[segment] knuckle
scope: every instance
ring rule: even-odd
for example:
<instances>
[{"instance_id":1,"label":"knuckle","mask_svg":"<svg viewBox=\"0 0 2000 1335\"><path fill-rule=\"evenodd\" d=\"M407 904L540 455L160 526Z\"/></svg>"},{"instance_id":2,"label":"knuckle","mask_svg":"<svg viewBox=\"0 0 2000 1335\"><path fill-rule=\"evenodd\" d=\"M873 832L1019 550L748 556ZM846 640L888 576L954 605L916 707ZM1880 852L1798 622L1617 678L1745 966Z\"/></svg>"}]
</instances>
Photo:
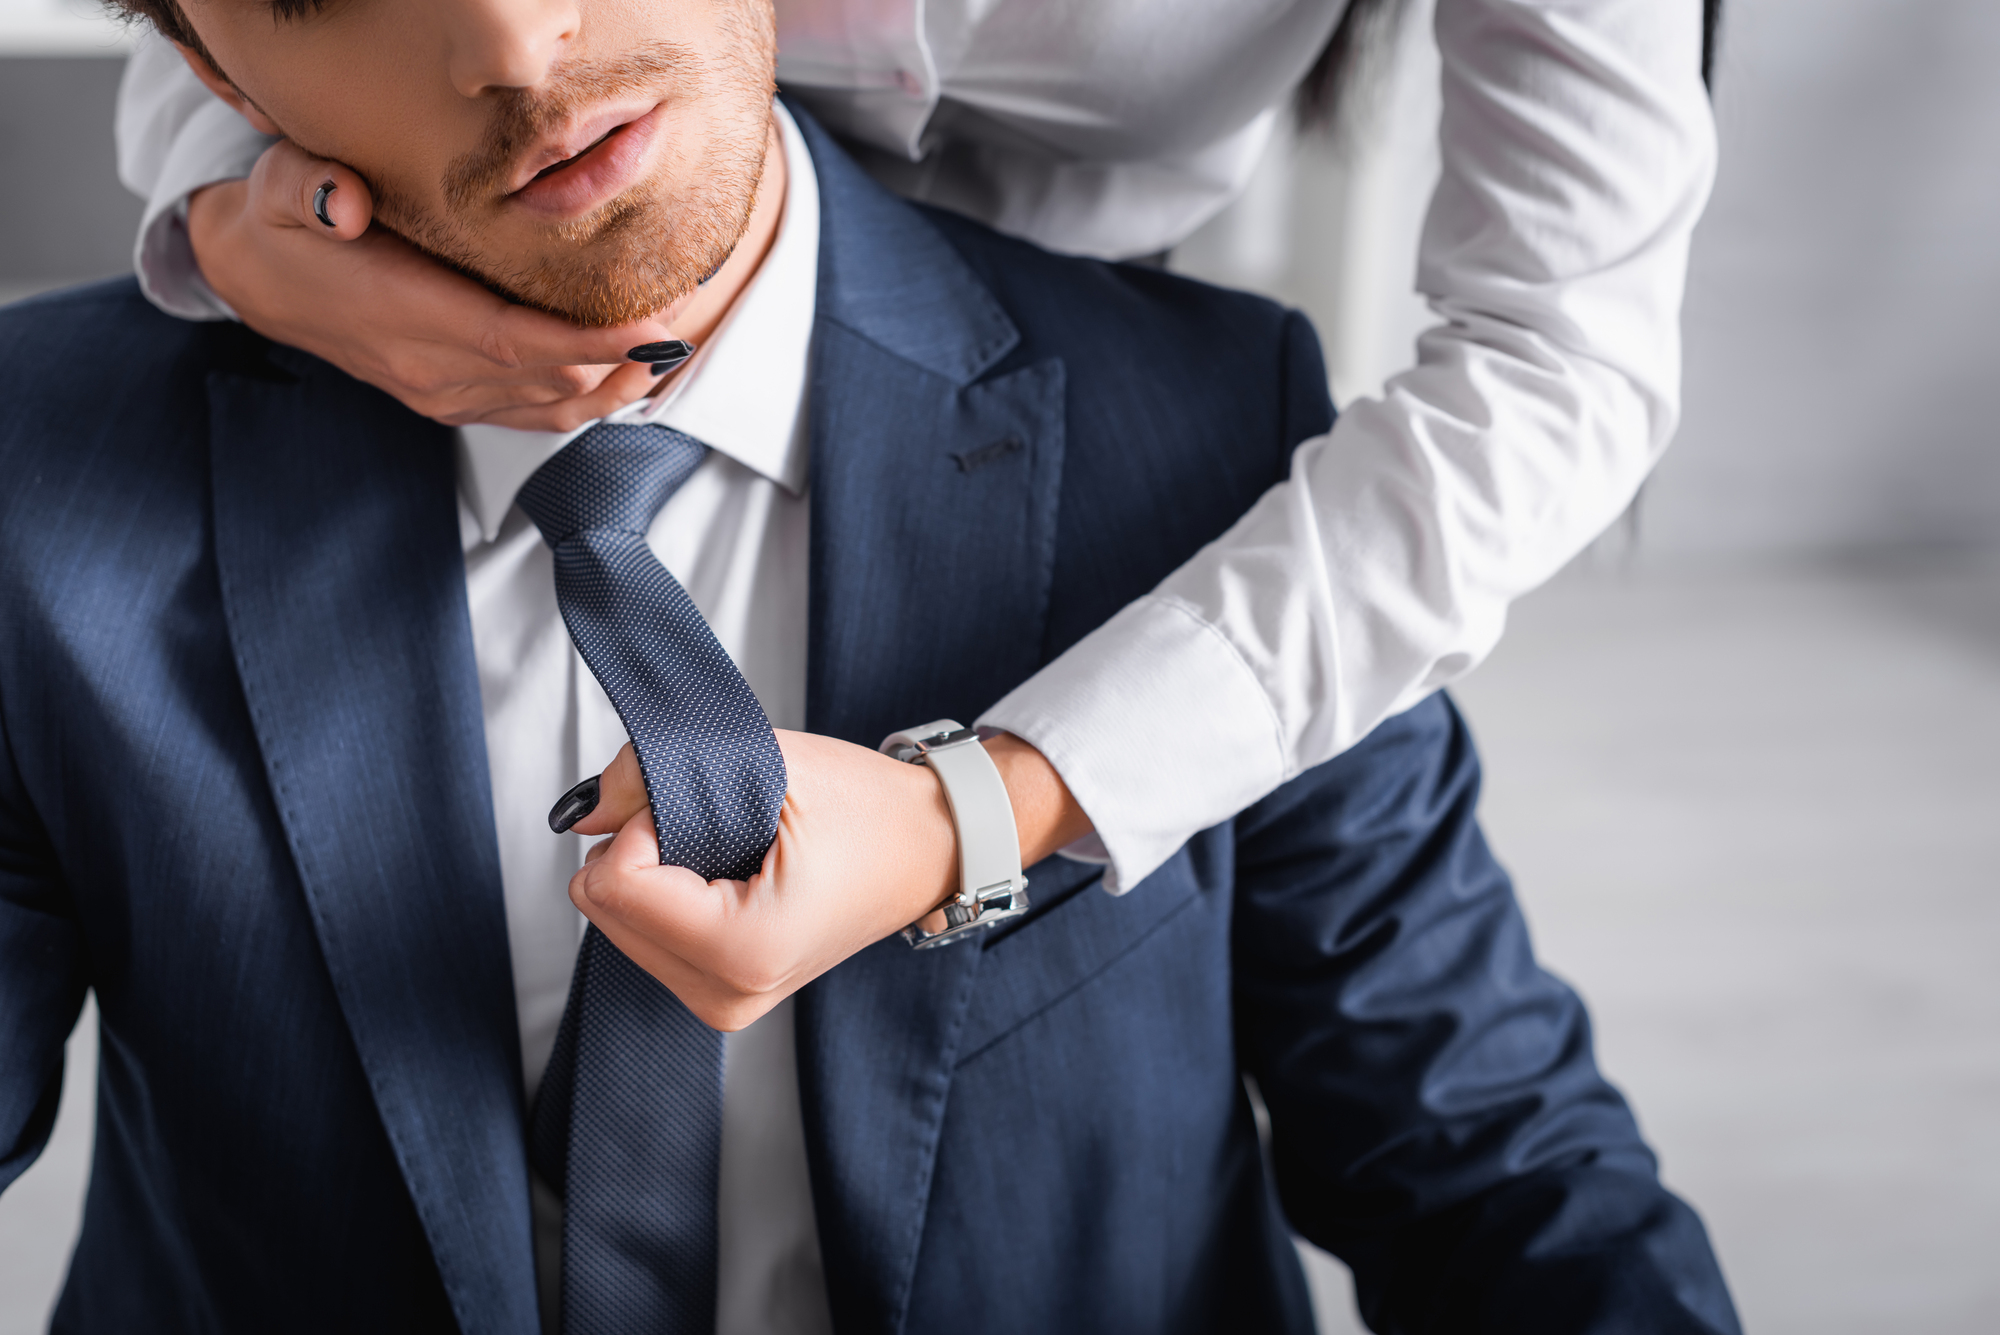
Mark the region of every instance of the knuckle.
<instances>
[{"instance_id":1,"label":"knuckle","mask_svg":"<svg viewBox=\"0 0 2000 1335\"><path fill-rule=\"evenodd\" d=\"M545 385L532 384L505 387L501 392L509 408L542 409L563 403L565 397Z\"/></svg>"},{"instance_id":2,"label":"knuckle","mask_svg":"<svg viewBox=\"0 0 2000 1335\"><path fill-rule=\"evenodd\" d=\"M447 377L432 368L403 366L392 370L392 375L408 393L431 400L443 400L454 386Z\"/></svg>"},{"instance_id":3,"label":"knuckle","mask_svg":"<svg viewBox=\"0 0 2000 1335\"><path fill-rule=\"evenodd\" d=\"M573 903L582 911L594 907L615 913L618 907L616 887L606 882L602 875L601 861L586 863L573 877L569 887L569 894Z\"/></svg>"},{"instance_id":4,"label":"knuckle","mask_svg":"<svg viewBox=\"0 0 2000 1335\"><path fill-rule=\"evenodd\" d=\"M555 367L550 376L551 385L566 397L572 397L586 393L595 388L595 379L586 368L578 366Z\"/></svg>"},{"instance_id":5,"label":"knuckle","mask_svg":"<svg viewBox=\"0 0 2000 1335\"><path fill-rule=\"evenodd\" d=\"M475 345L480 354L500 367L511 370L519 369L521 365L519 351L507 336L500 322L496 320L486 324L477 337Z\"/></svg>"},{"instance_id":6,"label":"knuckle","mask_svg":"<svg viewBox=\"0 0 2000 1335\"><path fill-rule=\"evenodd\" d=\"M551 429L558 432L567 432L576 430L595 416L588 409L568 404L549 409Z\"/></svg>"},{"instance_id":7,"label":"knuckle","mask_svg":"<svg viewBox=\"0 0 2000 1335\"><path fill-rule=\"evenodd\" d=\"M717 977L733 994L747 1002L765 997L778 989L784 982L784 971L772 967L768 961L757 959L734 959L723 962Z\"/></svg>"},{"instance_id":8,"label":"knuckle","mask_svg":"<svg viewBox=\"0 0 2000 1335\"><path fill-rule=\"evenodd\" d=\"M724 1033L737 1032L747 1027L761 1017L766 1008L760 1003L732 1000L704 999L699 1007L691 1007L708 1026Z\"/></svg>"}]
</instances>

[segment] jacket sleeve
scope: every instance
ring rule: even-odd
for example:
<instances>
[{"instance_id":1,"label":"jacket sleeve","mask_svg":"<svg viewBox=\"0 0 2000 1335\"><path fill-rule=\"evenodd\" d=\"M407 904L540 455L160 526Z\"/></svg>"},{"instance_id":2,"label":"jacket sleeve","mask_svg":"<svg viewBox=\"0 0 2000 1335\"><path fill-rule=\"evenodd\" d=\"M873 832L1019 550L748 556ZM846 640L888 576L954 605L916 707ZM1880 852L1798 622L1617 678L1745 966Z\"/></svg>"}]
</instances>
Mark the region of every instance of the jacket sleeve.
<instances>
[{"instance_id":1,"label":"jacket sleeve","mask_svg":"<svg viewBox=\"0 0 2000 1335\"><path fill-rule=\"evenodd\" d=\"M1716 1333L1739 1330L1729 1297L1698 1216L1662 1186L1627 1105L1595 1068L1588 1018L1577 994L1537 966L1509 880L1486 846L1475 819L1479 766L1462 719L1441 694L1386 722L1353 750L1295 780L1238 819L1235 963L1240 1048L1271 1114L1273 1172L1293 1228L1351 1265L1363 1314L1377 1332Z\"/></svg>"},{"instance_id":2,"label":"jacket sleeve","mask_svg":"<svg viewBox=\"0 0 2000 1335\"><path fill-rule=\"evenodd\" d=\"M40 823L30 808L4 729L0 724L0 1191L4 1191L41 1153L53 1126L61 1091L65 1042L79 1015L86 987L80 937L72 901Z\"/></svg>"}]
</instances>

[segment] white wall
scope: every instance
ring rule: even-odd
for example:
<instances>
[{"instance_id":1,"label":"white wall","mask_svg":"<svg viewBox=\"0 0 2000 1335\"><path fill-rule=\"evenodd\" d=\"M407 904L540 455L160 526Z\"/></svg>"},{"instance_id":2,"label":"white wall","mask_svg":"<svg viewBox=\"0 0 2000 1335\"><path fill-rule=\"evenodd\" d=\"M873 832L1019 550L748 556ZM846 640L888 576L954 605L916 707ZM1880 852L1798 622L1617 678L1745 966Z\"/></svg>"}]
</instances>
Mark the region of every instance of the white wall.
<instances>
[{"instance_id":1,"label":"white wall","mask_svg":"<svg viewBox=\"0 0 2000 1335\"><path fill-rule=\"evenodd\" d=\"M117 54L129 49L132 39L130 29L108 16L105 7L96 0L0 0L0 57L41 55L78 56Z\"/></svg>"},{"instance_id":2,"label":"white wall","mask_svg":"<svg viewBox=\"0 0 2000 1335\"><path fill-rule=\"evenodd\" d=\"M126 270L140 206L116 181L111 131L112 99L132 34L95 0L0 0L0 183L0 302L41 289Z\"/></svg>"},{"instance_id":3,"label":"white wall","mask_svg":"<svg viewBox=\"0 0 2000 1335\"><path fill-rule=\"evenodd\" d=\"M1681 438L1648 503L1649 534L1663 549L1702 553L1995 544L2000 535L2000 113L2000 6L1989 0L1736 0L1729 16L1717 106L1725 150L1718 190L1697 242L1687 308L1687 409Z\"/></svg>"}]
</instances>

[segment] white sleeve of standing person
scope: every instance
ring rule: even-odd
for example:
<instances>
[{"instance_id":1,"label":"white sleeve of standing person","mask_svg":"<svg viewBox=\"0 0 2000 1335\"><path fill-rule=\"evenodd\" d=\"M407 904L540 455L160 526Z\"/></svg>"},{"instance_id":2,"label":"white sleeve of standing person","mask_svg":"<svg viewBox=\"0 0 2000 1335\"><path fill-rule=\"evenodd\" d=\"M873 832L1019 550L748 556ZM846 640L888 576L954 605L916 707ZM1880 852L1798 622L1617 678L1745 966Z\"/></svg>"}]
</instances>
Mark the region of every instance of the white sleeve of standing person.
<instances>
[{"instance_id":1,"label":"white sleeve of standing person","mask_svg":"<svg viewBox=\"0 0 2000 1335\"><path fill-rule=\"evenodd\" d=\"M1224 820L1475 666L1499 640L1509 602L1547 579L1622 513L1671 436L1678 412L1679 312L1689 237L1713 178L1716 139L1700 72L1700 5L1649 0L1437 0L1436 33L1442 59L1441 177L1421 241L1418 285L1442 323L1419 339L1418 364L1342 414L1333 432L1300 446L1290 475L1219 541L981 716L979 724L1020 734L1054 762L1096 829L1071 853L1108 859L1107 890L1135 886L1195 832ZM246 175L268 141L204 90L165 41L148 34L128 68L117 119L121 178L149 201L135 259L146 294L164 310L191 318L228 317L195 266L183 223L186 194L206 183Z\"/></svg>"},{"instance_id":2,"label":"white sleeve of standing person","mask_svg":"<svg viewBox=\"0 0 2000 1335\"><path fill-rule=\"evenodd\" d=\"M117 98L115 132L119 177L125 186L147 201L135 246L134 268L146 297L165 312L194 321L235 318L227 305L208 288L193 254L185 224L186 200L194 191L219 181L247 177L270 140L210 93L191 72L174 46L148 26L144 28L126 67Z\"/></svg>"},{"instance_id":3,"label":"white sleeve of standing person","mask_svg":"<svg viewBox=\"0 0 2000 1335\"><path fill-rule=\"evenodd\" d=\"M1710 191L1717 145L1700 69L1701 5L1650 0L1438 0L1435 31L1442 58L1442 173L1422 235L1417 284L1441 323L1420 338L1417 364L1296 451L1289 478L1193 560L986 712L979 724L1019 734L1048 756L1092 821L1097 835L1071 852L1109 860L1106 888L1118 893L1151 873L1193 833L1224 820L1476 666L1500 638L1509 603L1548 579L1622 514L1675 430L1680 378L1679 315L1690 235Z\"/></svg>"}]
</instances>

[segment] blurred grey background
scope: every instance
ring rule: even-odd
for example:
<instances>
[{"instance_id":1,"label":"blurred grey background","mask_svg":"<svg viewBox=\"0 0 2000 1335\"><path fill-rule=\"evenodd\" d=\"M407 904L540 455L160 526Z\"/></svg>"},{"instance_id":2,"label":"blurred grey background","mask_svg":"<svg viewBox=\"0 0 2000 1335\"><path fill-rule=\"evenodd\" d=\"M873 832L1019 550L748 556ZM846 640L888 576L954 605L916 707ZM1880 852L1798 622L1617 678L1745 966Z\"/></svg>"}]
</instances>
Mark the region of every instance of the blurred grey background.
<instances>
[{"instance_id":1,"label":"blurred grey background","mask_svg":"<svg viewBox=\"0 0 2000 1335\"><path fill-rule=\"evenodd\" d=\"M0 0L0 182L0 302L46 288L129 271L132 240L141 206L117 181L112 143L113 100L127 43L126 30L102 18L93 0Z\"/></svg>"},{"instance_id":2,"label":"blurred grey background","mask_svg":"<svg viewBox=\"0 0 2000 1335\"><path fill-rule=\"evenodd\" d=\"M1686 313L1686 414L1679 438L1633 517L1518 610L1506 642L1458 692L1488 754L1487 824L1518 880L1546 963L1581 986L1594 1006L1604 1067L1633 1097L1669 1180L1703 1211L1752 1332L1823 1335L1901 1330L1984 1335L2000 1329L2000 879L2000 422L1989 403L2000 377L2000 7L1988 0L1728 0L1716 103L1725 154L1716 195L1696 242ZM1417 228L1434 166L1435 62L1419 0L1361 130L1341 138L1281 136L1248 196L1175 254L1175 268L1275 294L1314 315L1339 400L1366 393L1406 361L1426 312L1409 294ZM125 270L138 207L115 182L109 128L122 39L81 0L0 0L0 299ZM89 1151L95 1025L87 1012L73 1041L60 1124L45 1157L0 1200L0 1335L42 1329L77 1225ZM1359 1330L1339 1263L1308 1253L1324 1331Z\"/></svg>"}]
</instances>

